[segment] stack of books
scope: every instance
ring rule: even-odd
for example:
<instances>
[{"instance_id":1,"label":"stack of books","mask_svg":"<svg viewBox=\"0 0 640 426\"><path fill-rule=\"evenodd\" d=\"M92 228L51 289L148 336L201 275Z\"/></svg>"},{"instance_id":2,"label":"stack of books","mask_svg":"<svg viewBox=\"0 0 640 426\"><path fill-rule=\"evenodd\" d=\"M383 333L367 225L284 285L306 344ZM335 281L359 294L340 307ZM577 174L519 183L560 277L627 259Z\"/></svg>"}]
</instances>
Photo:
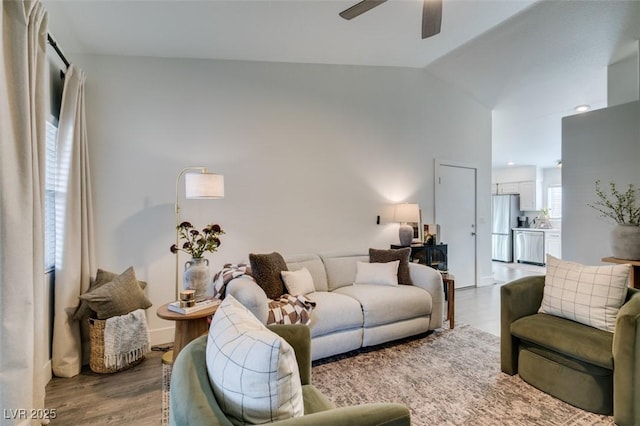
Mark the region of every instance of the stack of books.
<instances>
[{"instance_id":1,"label":"stack of books","mask_svg":"<svg viewBox=\"0 0 640 426\"><path fill-rule=\"evenodd\" d=\"M190 307L181 307L180 301L173 302L169 303L168 308L171 311L181 314L191 314L202 310L207 309L220 304L222 300L216 299L206 299L200 302L196 302L194 306Z\"/></svg>"}]
</instances>

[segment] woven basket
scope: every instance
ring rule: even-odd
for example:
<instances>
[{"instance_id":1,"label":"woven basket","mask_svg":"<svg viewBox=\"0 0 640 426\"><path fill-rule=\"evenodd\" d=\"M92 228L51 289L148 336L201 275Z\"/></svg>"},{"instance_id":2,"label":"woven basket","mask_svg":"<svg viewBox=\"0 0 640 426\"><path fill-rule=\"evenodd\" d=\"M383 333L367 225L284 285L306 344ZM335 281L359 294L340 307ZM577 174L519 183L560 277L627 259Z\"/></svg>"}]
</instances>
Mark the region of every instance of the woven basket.
<instances>
[{"instance_id":1,"label":"woven basket","mask_svg":"<svg viewBox=\"0 0 640 426\"><path fill-rule=\"evenodd\" d=\"M144 355L132 362L119 368L106 368L104 360L104 332L106 321L92 318L89 318L88 321L90 341L90 361L89 365L92 372L104 374L113 373L125 370L138 364L144 360Z\"/></svg>"}]
</instances>

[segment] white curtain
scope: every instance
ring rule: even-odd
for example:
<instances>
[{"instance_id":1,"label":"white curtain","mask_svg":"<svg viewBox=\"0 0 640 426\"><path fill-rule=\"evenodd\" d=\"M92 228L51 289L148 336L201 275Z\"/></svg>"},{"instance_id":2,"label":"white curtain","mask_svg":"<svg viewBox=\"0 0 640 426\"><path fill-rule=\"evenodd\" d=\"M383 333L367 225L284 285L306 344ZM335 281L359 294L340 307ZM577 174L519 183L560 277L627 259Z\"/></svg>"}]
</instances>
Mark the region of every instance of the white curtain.
<instances>
[{"instance_id":1,"label":"white curtain","mask_svg":"<svg viewBox=\"0 0 640 426\"><path fill-rule=\"evenodd\" d=\"M58 150L56 196L56 255L54 324L52 366L54 374L61 377L71 377L80 373L83 361L88 360L89 346L86 337L86 325L79 324L72 316L78 304L78 296L88 289L91 275L95 272L95 262L92 206L90 180L88 146L84 102L85 75L83 71L72 64L66 71L58 130ZM82 344L81 334L84 334L86 344Z\"/></svg>"},{"instance_id":2,"label":"white curtain","mask_svg":"<svg viewBox=\"0 0 640 426\"><path fill-rule=\"evenodd\" d=\"M39 1L19 1L3 0L0 12L0 272L0 405L3 409L2 424L33 424L26 416L11 414L11 409L40 409L44 407L45 377L44 370L48 357L44 312L44 234L43 225L46 106L45 98L47 15Z\"/></svg>"}]
</instances>

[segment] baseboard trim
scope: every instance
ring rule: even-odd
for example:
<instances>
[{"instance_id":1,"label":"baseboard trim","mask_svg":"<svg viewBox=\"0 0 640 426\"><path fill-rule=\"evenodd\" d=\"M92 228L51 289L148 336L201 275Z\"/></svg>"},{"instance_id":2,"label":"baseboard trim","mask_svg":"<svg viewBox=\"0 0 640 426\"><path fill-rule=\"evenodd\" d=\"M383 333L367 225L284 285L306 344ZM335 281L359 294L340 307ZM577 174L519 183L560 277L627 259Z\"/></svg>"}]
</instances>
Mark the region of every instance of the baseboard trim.
<instances>
[{"instance_id":1,"label":"baseboard trim","mask_svg":"<svg viewBox=\"0 0 640 426\"><path fill-rule=\"evenodd\" d=\"M174 333L175 327L166 327L150 330L150 342L151 346L169 343L169 342L173 342L174 338Z\"/></svg>"}]
</instances>

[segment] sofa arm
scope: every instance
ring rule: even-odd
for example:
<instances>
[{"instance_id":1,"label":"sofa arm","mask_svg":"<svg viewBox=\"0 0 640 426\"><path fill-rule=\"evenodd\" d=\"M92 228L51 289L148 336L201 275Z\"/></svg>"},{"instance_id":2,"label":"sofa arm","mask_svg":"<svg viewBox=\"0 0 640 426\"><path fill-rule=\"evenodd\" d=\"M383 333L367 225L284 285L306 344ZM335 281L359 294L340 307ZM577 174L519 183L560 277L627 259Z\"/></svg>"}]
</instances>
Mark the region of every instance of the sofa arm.
<instances>
[{"instance_id":1,"label":"sofa arm","mask_svg":"<svg viewBox=\"0 0 640 426\"><path fill-rule=\"evenodd\" d=\"M422 288L431 294L433 304L432 309L431 318L429 326L429 330L433 330L442 327L444 311L444 290L442 276L438 271L430 267L421 264L413 263L409 263L410 275L413 285Z\"/></svg>"},{"instance_id":2,"label":"sofa arm","mask_svg":"<svg viewBox=\"0 0 640 426\"><path fill-rule=\"evenodd\" d=\"M377 403L375 404L365 404L354 406L338 408L276 422L273 424L280 426L299 426L303 425L314 426L320 425L343 426L411 426L410 413L408 408L403 405L394 403Z\"/></svg>"},{"instance_id":3,"label":"sofa arm","mask_svg":"<svg viewBox=\"0 0 640 426\"><path fill-rule=\"evenodd\" d=\"M545 277L541 275L539 276L528 276L511 282L501 287L500 291L501 295L501 337L500 341L501 355L501 367L502 371L510 375L517 374L518 352L518 340L511 335L511 324L518 319L527 316L537 313L542 301L544 287Z\"/></svg>"},{"instance_id":4,"label":"sofa arm","mask_svg":"<svg viewBox=\"0 0 640 426\"><path fill-rule=\"evenodd\" d=\"M263 324L266 324L268 317L268 299L263 289L259 286L257 284L253 278L248 276L241 276L230 281L227 285L226 290L226 294L230 294L244 306L250 310Z\"/></svg>"},{"instance_id":5,"label":"sofa arm","mask_svg":"<svg viewBox=\"0 0 640 426\"><path fill-rule=\"evenodd\" d=\"M311 384L311 334L308 326L304 325L279 325L274 324L267 327L289 343L293 347L295 354L299 370L302 385Z\"/></svg>"},{"instance_id":6,"label":"sofa arm","mask_svg":"<svg viewBox=\"0 0 640 426\"><path fill-rule=\"evenodd\" d=\"M640 292L636 292L620 309L617 317L613 343L614 371L614 417L615 423L621 426L640 424L640 300Z\"/></svg>"}]
</instances>

